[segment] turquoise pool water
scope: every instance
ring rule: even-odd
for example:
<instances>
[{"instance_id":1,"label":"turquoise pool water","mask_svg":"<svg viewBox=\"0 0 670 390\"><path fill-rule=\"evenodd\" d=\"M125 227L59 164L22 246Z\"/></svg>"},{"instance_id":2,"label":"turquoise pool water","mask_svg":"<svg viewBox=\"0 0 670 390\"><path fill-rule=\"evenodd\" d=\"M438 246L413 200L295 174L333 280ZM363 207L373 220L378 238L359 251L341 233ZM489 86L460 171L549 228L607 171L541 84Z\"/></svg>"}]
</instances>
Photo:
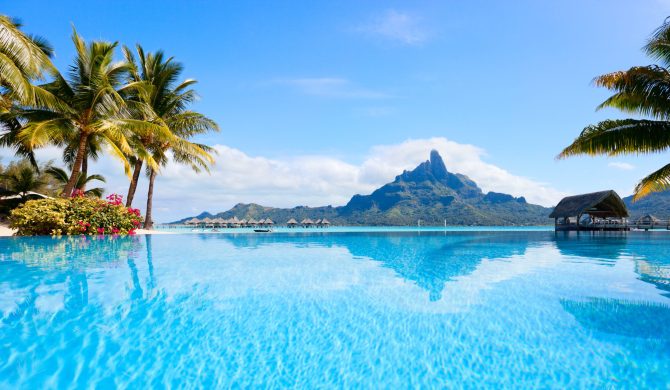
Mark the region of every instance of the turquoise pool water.
<instances>
[{"instance_id":1,"label":"turquoise pool water","mask_svg":"<svg viewBox=\"0 0 670 390\"><path fill-rule=\"evenodd\" d=\"M670 234L634 232L614 234L556 234L544 231L367 232L344 233L190 234L118 238L2 238L0 244L0 388L35 388L260 387L329 387L398 388L414 387L603 388L666 388L670 382Z\"/></svg>"}]
</instances>

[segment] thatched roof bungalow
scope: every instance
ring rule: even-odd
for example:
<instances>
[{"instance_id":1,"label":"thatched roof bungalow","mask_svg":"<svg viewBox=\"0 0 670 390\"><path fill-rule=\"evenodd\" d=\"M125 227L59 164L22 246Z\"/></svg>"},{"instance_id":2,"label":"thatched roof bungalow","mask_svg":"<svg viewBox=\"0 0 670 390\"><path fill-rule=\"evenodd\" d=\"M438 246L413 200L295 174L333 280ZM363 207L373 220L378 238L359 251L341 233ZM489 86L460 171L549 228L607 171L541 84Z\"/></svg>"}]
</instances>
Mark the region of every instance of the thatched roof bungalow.
<instances>
[{"instance_id":1,"label":"thatched roof bungalow","mask_svg":"<svg viewBox=\"0 0 670 390\"><path fill-rule=\"evenodd\" d=\"M639 225L646 225L657 224L661 222L661 220L653 215L649 214L646 215L637 219L635 223Z\"/></svg>"},{"instance_id":2,"label":"thatched roof bungalow","mask_svg":"<svg viewBox=\"0 0 670 390\"><path fill-rule=\"evenodd\" d=\"M196 225L200 223L201 221L197 218L193 218L191 219L186 221L185 224L188 225Z\"/></svg>"},{"instance_id":3,"label":"thatched roof bungalow","mask_svg":"<svg viewBox=\"0 0 670 390\"><path fill-rule=\"evenodd\" d=\"M549 216L555 219L556 230L626 230L627 227L612 225L608 227L603 227L594 225L582 226L579 224L582 216L587 215L591 216L594 221L596 218L605 219L617 219L622 221L629 216L629 214L625 204L616 192L611 190L566 197L562 199Z\"/></svg>"},{"instance_id":4,"label":"thatched roof bungalow","mask_svg":"<svg viewBox=\"0 0 670 390\"><path fill-rule=\"evenodd\" d=\"M330 222L325 218L321 220L321 225L325 226L329 226L330 224Z\"/></svg>"},{"instance_id":5,"label":"thatched roof bungalow","mask_svg":"<svg viewBox=\"0 0 670 390\"><path fill-rule=\"evenodd\" d=\"M288 220L286 224L289 227L294 227L299 223L294 219L292 218Z\"/></svg>"},{"instance_id":6,"label":"thatched roof bungalow","mask_svg":"<svg viewBox=\"0 0 670 390\"><path fill-rule=\"evenodd\" d=\"M269 218L268 218L265 220L265 224L268 225L274 225L274 222Z\"/></svg>"}]
</instances>

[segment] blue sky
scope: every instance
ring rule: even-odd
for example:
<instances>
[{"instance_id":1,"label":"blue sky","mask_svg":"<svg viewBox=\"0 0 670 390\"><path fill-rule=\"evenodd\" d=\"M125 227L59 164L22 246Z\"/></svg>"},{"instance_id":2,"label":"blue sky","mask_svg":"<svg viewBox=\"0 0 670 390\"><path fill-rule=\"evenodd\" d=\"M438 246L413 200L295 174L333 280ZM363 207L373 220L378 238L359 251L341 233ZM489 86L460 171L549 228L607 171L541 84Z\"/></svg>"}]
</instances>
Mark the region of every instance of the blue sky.
<instances>
[{"instance_id":1,"label":"blue sky","mask_svg":"<svg viewBox=\"0 0 670 390\"><path fill-rule=\"evenodd\" d=\"M405 169L428 157L429 148L436 147L444 154L449 170L470 174L487 190L505 190L549 206L564 194L612 188L627 196L639 178L666 163L667 155L614 158L575 158L559 162L553 157L587 125L602 119L623 116L612 110L594 111L608 93L590 85L593 76L651 62L640 50L651 32L670 14L670 3L663 1L515 1L371 2L349 1L316 2L98 1L24 1L3 3L3 13L22 19L26 31L46 37L56 49L56 65L64 72L74 55L70 38L72 23L85 38L111 40L130 45L140 42L147 50L161 49L186 65L185 76L199 79L197 109L217 120L223 131L204 140L219 145L221 155L213 174L199 179L180 167L168 167L157 186L158 217L164 220L202 210L221 211L238 202L254 201L275 206L341 204L355 192L364 192L393 178L395 169ZM116 162L102 160L97 170L112 177L107 189L125 194L125 183ZM211 186L210 194L201 194L185 209L180 201L192 186ZM45 151L43 158L55 157L54 152Z\"/></svg>"}]
</instances>

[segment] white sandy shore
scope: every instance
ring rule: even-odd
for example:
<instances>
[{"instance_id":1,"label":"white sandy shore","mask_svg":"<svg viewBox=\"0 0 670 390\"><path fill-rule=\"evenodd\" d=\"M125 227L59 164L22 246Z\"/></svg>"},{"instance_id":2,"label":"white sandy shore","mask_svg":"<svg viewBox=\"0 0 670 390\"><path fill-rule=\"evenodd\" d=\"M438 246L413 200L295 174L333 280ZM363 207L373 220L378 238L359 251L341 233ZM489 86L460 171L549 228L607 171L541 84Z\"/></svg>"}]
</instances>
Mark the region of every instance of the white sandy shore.
<instances>
[{"instance_id":1,"label":"white sandy shore","mask_svg":"<svg viewBox=\"0 0 670 390\"><path fill-rule=\"evenodd\" d=\"M11 229L8 225L3 223L4 224L0 224L0 237L5 237L14 235L16 231L15 229ZM169 232L153 230L137 229L136 232L137 235L156 234L178 234L175 232Z\"/></svg>"}]
</instances>

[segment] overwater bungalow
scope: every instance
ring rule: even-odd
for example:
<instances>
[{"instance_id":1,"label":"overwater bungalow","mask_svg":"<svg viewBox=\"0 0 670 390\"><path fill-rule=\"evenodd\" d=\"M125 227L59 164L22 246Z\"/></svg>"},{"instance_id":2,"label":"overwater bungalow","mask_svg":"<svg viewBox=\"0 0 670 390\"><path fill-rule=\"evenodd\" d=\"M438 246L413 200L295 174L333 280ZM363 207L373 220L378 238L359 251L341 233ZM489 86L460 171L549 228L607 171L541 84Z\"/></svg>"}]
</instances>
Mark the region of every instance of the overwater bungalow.
<instances>
[{"instance_id":1,"label":"overwater bungalow","mask_svg":"<svg viewBox=\"0 0 670 390\"><path fill-rule=\"evenodd\" d=\"M310 227L314 226L314 221L308 218L306 218L301 221L301 225L304 227Z\"/></svg>"},{"instance_id":2,"label":"overwater bungalow","mask_svg":"<svg viewBox=\"0 0 670 390\"><path fill-rule=\"evenodd\" d=\"M265 221L264 225L267 226L273 226L274 224L274 223L270 218L266 218L268 219L265 219Z\"/></svg>"},{"instance_id":3,"label":"overwater bungalow","mask_svg":"<svg viewBox=\"0 0 670 390\"><path fill-rule=\"evenodd\" d=\"M629 215L628 211L625 204L616 192L611 190L571 196L562 199L549 216L555 219L555 231L614 231L629 230L626 219ZM587 215L589 218L582 218Z\"/></svg>"},{"instance_id":4,"label":"overwater bungalow","mask_svg":"<svg viewBox=\"0 0 670 390\"><path fill-rule=\"evenodd\" d=\"M298 224L298 222L294 219L292 218L288 220L286 224L288 228L289 227L292 228L292 227L296 227Z\"/></svg>"},{"instance_id":5,"label":"overwater bungalow","mask_svg":"<svg viewBox=\"0 0 670 390\"><path fill-rule=\"evenodd\" d=\"M186 221L185 224L188 225L198 225L201 221L197 218L193 218L191 219Z\"/></svg>"},{"instance_id":6,"label":"overwater bungalow","mask_svg":"<svg viewBox=\"0 0 670 390\"><path fill-rule=\"evenodd\" d=\"M635 228L640 229L646 229L644 230L652 229L655 227L667 227L670 223L665 223L661 220L653 215L649 214L639 218L635 222Z\"/></svg>"},{"instance_id":7,"label":"overwater bungalow","mask_svg":"<svg viewBox=\"0 0 670 390\"><path fill-rule=\"evenodd\" d=\"M324 219L326 218L322 219L320 225L323 227L328 227L330 226L330 222L326 219Z\"/></svg>"},{"instance_id":8,"label":"overwater bungalow","mask_svg":"<svg viewBox=\"0 0 670 390\"><path fill-rule=\"evenodd\" d=\"M247 222L248 225L254 227L258 225L258 221L254 220L256 219L250 218Z\"/></svg>"}]
</instances>

